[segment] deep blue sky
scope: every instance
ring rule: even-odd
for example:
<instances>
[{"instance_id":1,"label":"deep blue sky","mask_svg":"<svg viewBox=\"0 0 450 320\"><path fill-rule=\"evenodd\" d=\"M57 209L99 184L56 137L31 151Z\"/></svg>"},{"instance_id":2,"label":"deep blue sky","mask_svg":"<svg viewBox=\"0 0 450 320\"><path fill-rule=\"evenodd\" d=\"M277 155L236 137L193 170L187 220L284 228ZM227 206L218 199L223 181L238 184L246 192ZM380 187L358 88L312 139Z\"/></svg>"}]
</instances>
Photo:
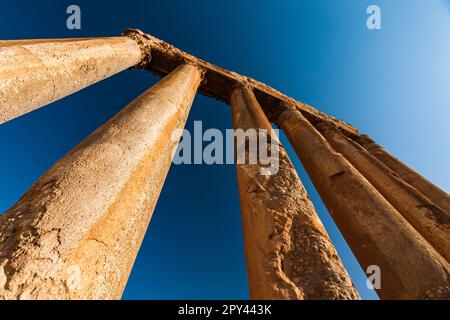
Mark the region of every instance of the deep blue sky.
<instances>
[{"instance_id":1,"label":"deep blue sky","mask_svg":"<svg viewBox=\"0 0 450 320\"><path fill-rule=\"evenodd\" d=\"M449 150L450 82L450 4L444 0L366 0L214 1L55 1L45 0L35 1L1 0L0 5L0 39L102 36L118 35L125 27L137 27L206 60L243 74L249 75L321 110L349 122L370 135L394 154L446 190L450 190ZM244 299L248 298L235 168L231 166L184 165L172 166L123 298L152 299ZM0 126L0 212L5 211L57 160L144 90L158 80L151 75L137 70L127 71L32 113ZM286 140L282 138L319 213L357 287L364 298L374 298L375 294L365 288L364 274L343 240ZM231 114L227 105L198 95L186 127L192 128L194 120L202 120L204 128L231 129ZM82 31L66 30L66 7L77 3L82 9ZM382 10L382 30L371 31L366 28L366 9L369 4L378 4Z\"/></svg>"}]
</instances>

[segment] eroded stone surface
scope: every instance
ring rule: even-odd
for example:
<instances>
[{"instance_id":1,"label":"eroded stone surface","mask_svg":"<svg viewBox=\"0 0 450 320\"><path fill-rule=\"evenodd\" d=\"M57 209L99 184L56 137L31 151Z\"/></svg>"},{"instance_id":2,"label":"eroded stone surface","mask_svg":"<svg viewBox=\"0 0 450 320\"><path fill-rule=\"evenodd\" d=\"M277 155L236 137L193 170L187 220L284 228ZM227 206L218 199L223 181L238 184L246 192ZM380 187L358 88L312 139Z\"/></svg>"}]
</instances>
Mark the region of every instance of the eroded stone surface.
<instances>
[{"instance_id":1,"label":"eroded stone surface","mask_svg":"<svg viewBox=\"0 0 450 320\"><path fill-rule=\"evenodd\" d=\"M309 123L332 122L448 214L450 210L450 196L392 156L366 136L362 136L351 126L287 96L260 82L213 65L190 55L158 39L135 30L126 33L128 37L83 39L31 40L0 41L0 124L58 99L131 66L138 66L163 77L177 68L174 73L130 104L126 109L94 133L55 165L26 193L18 203L0 218L0 298L34 299L117 298L121 295L170 164L173 147L168 138L174 128L182 127L201 77L197 68L183 65L188 62L207 70L200 91L207 95L229 103L230 90L238 83L246 83L253 91L267 115L282 125L329 209L364 267L375 263L381 267L383 286L379 292L383 298L446 298L450 297L448 280L449 266L409 225L391 205L340 155L334 152ZM358 297L284 149L280 147L280 172L274 176L261 176L261 167L252 165L238 165L239 184L243 213L245 242L252 298L273 299L353 299ZM262 112L258 112L239 123L270 126ZM448 221L448 216L437 215L426 203L419 210L431 210L430 218ZM295 111L285 112L285 104L291 105Z\"/></svg>"},{"instance_id":2,"label":"eroded stone surface","mask_svg":"<svg viewBox=\"0 0 450 320\"><path fill-rule=\"evenodd\" d=\"M318 129L336 151L342 154L397 210L447 261L450 261L450 216L445 212L435 205L427 198L418 191L403 180L389 168L358 144L341 133L341 131L333 124L325 122L317 126Z\"/></svg>"},{"instance_id":3,"label":"eroded stone surface","mask_svg":"<svg viewBox=\"0 0 450 320\"><path fill-rule=\"evenodd\" d=\"M104 79L139 63L143 57L142 49L137 42L128 37L114 37L108 38L49 40L27 40L5 41L0 42L0 124L25 114L75 92L94 83Z\"/></svg>"},{"instance_id":4,"label":"eroded stone surface","mask_svg":"<svg viewBox=\"0 0 450 320\"><path fill-rule=\"evenodd\" d=\"M373 264L381 268L381 289L377 290L380 296L385 299L418 299L429 298L429 292L433 292L434 298L450 298L449 272L450 268L448 262L437 253L391 205L342 155L333 150L324 138L298 110L288 107L276 118L276 123L283 129L334 220L364 269Z\"/></svg>"},{"instance_id":5,"label":"eroded stone surface","mask_svg":"<svg viewBox=\"0 0 450 320\"><path fill-rule=\"evenodd\" d=\"M415 188L443 210L450 216L450 196L445 191L441 189L421 175L392 155L366 135L358 135L353 138L362 146L374 156L387 166L406 182Z\"/></svg>"},{"instance_id":6,"label":"eroded stone surface","mask_svg":"<svg viewBox=\"0 0 450 320\"><path fill-rule=\"evenodd\" d=\"M237 171L242 213L245 247L251 299L358 299L359 297L330 240L285 150L279 145L279 171L272 175L263 175L266 166L260 163L254 164L237 164ZM246 130L251 129L265 129L272 133L271 126L250 90L244 87L237 87L232 93L231 100L234 128ZM243 146L236 145L237 150Z\"/></svg>"},{"instance_id":7,"label":"eroded stone surface","mask_svg":"<svg viewBox=\"0 0 450 320\"><path fill-rule=\"evenodd\" d=\"M0 217L0 299L117 299L121 296L172 160L172 153L177 144L169 139L174 129L183 128L201 78L201 72L195 66L183 65L137 98L116 116L98 129L58 162L9 210Z\"/></svg>"}]
</instances>

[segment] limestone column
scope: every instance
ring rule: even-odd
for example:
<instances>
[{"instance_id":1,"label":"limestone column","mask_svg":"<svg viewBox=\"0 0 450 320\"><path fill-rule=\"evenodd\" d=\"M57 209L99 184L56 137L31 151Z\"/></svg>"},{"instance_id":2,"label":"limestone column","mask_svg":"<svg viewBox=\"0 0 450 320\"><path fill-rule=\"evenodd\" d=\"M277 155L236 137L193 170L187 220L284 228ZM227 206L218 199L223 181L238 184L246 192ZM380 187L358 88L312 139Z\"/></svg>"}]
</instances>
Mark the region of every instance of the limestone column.
<instances>
[{"instance_id":1,"label":"limestone column","mask_svg":"<svg viewBox=\"0 0 450 320\"><path fill-rule=\"evenodd\" d=\"M320 134L297 109L288 107L276 116L275 121L284 131L295 150L325 204L364 270L371 265L377 265L381 271L381 289L376 290L382 299L390 299L450 298L449 278L450 268L448 262L437 253L356 169L340 154L334 151Z\"/></svg>"},{"instance_id":2,"label":"limestone column","mask_svg":"<svg viewBox=\"0 0 450 320\"><path fill-rule=\"evenodd\" d=\"M245 152L247 160L237 164L237 174L241 205L245 250L251 299L358 299L359 297L302 184L286 152L279 143L278 139L251 90L243 86L234 87L231 96L233 126L236 131L236 142L237 158L241 157L240 152ZM250 162L250 145L261 130L266 130L267 135L272 136L272 145L269 140L268 145L259 144L256 152L260 154L262 148L267 148L268 154L276 160L271 165L263 164L261 160ZM242 133L248 134L246 140Z\"/></svg>"},{"instance_id":3,"label":"limestone column","mask_svg":"<svg viewBox=\"0 0 450 320\"><path fill-rule=\"evenodd\" d=\"M335 125L327 122L323 122L315 126L322 134L334 149L345 157L398 211L449 263L450 259L450 216L435 205L431 201L418 191L400 178L385 165L357 143L343 135Z\"/></svg>"},{"instance_id":4,"label":"limestone column","mask_svg":"<svg viewBox=\"0 0 450 320\"><path fill-rule=\"evenodd\" d=\"M0 124L6 122L80 90L92 84L138 64L143 57L144 53L137 42L129 37L114 37L110 38L72 39L50 40L16 40L0 42Z\"/></svg>"},{"instance_id":5,"label":"limestone column","mask_svg":"<svg viewBox=\"0 0 450 320\"><path fill-rule=\"evenodd\" d=\"M117 115L98 129L60 160L9 210L0 217L0 299L120 299L171 163L173 151L178 142L170 138L174 130L183 128L202 76L198 67L183 64L132 102Z\"/></svg>"},{"instance_id":6,"label":"limestone column","mask_svg":"<svg viewBox=\"0 0 450 320\"><path fill-rule=\"evenodd\" d=\"M448 214L450 215L450 196L443 190L396 158L375 142L367 135L362 135L355 139L356 141L378 159L391 169L405 181L419 191Z\"/></svg>"}]
</instances>

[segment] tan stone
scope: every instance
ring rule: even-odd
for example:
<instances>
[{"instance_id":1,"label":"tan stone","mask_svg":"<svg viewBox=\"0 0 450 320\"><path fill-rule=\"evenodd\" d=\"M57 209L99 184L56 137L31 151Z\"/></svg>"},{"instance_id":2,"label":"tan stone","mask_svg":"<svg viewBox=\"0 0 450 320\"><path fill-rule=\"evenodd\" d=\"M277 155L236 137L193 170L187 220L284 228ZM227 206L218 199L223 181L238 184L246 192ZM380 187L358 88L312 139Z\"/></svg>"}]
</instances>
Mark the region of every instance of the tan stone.
<instances>
[{"instance_id":1,"label":"tan stone","mask_svg":"<svg viewBox=\"0 0 450 320\"><path fill-rule=\"evenodd\" d=\"M363 267L379 265L382 273L382 288L378 291L382 298L405 299L430 298L449 298L449 264L411 225L415 228L448 259L448 215L450 211L449 195L392 156L366 136L359 135L358 129L285 95L265 84L206 62L138 30L128 30L123 38L44 39L0 41L0 124L61 98L132 66L140 67L161 76L170 75L142 95L53 166L17 203L0 218L0 299L115 299L121 296L171 162L171 155L177 143L169 140L172 130L183 127L196 90L228 103L232 100L234 127L272 129L264 113L275 117L282 126L327 206ZM269 299L354 299L358 296L284 149L279 145L280 169L274 176L261 175L262 165L237 165L251 298ZM340 154L336 153L312 125L323 121L335 124L348 137L353 138L384 164L377 162L347 138L342 150L354 167ZM335 139L335 149L342 147L342 140ZM200 84L202 75L198 67L205 71L205 80ZM249 88L235 87L244 81ZM387 167L400 176L405 183L390 172ZM365 179L354 166L366 175ZM287 104L292 110L284 111Z\"/></svg>"},{"instance_id":2,"label":"tan stone","mask_svg":"<svg viewBox=\"0 0 450 320\"><path fill-rule=\"evenodd\" d=\"M172 160L172 154L178 142L170 139L173 130L183 128L190 108L201 79L201 73L198 68L190 65L182 65L132 102L116 116L97 130L53 166L13 207L0 217L0 299L117 299L121 296Z\"/></svg>"},{"instance_id":3,"label":"tan stone","mask_svg":"<svg viewBox=\"0 0 450 320\"><path fill-rule=\"evenodd\" d=\"M358 299L359 297L302 184L285 150L277 143L279 154L279 165L278 172L267 176L267 166L259 162L253 165L248 161L244 164L237 164L237 172L242 214L245 247L250 293L251 299ZM243 130L254 129L263 129L272 134L274 139L278 140L254 95L247 87L239 86L231 92L231 102L234 128ZM249 152L244 140L237 141L236 150L246 147L247 157ZM270 144L266 147L270 150Z\"/></svg>"},{"instance_id":4,"label":"tan stone","mask_svg":"<svg viewBox=\"0 0 450 320\"><path fill-rule=\"evenodd\" d=\"M73 93L137 64L141 61L143 53L137 42L128 37L114 37L112 38L78 39L63 39L58 41L28 40L4 41L0 42L0 124L6 122Z\"/></svg>"},{"instance_id":5,"label":"tan stone","mask_svg":"<svg viewBox=\"0 0 450 320\"><path fill-rule=\"evenodd\" d=\"M11 46L27 44L43 43L56 42L71 42L75 40L77 41L86 40L90 40L101 39L99 38L75 38L77 39L71 38L49 38L45 39L26 39L4 40L0 40L0 47L4 47Z\"/></svg>"},{"instance_id":6,"label":"tan stone","mask_svg":"<svg viewBox=\"0 0 450 320\"><path fill-rule=\"evenodd\" d=\"M445 191L441 189L421 175L392 155L366 135L360 135L355 138L357 142L378 159L387 166L405 181L419 191L448 214L450 215L450 196Z\"/></svg>"},{"instance_id":7,"label":"tan stone","mask_svg":"<svg viewBox=\"0 0 450 320\"><path fill-rule=\"evenodd\" d=\"M397 210L447 261L450 261L450 216L435 205L427 198L418 191L403 180L385 165L357 143L343 135L335 125L327 122L323 122L317 126L318 129L336 151L343 155Z\"/></svg>"},{"instance_id":8,"label":"tan stone","mask_svg":"<svg viewBox=\"0 0 450 320\"><path fill-rule=\"evenodd\" d=\"M285 132L325 204L364 270L373 264L381 268L381 289L376 291L384 299L450 298L449 274L450 268L449 263L435 251L370 183L340 154L335 151L303 115L295 109L288 108L274 120Z\"/></svg>"}]
</instances>

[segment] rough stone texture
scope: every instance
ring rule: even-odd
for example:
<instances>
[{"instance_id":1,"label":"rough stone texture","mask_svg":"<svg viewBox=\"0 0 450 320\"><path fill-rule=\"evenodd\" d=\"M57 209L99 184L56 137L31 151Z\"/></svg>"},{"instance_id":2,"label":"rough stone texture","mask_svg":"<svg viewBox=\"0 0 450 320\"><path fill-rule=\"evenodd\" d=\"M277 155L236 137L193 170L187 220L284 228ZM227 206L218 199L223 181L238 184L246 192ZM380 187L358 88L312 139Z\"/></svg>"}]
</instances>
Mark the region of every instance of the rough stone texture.
<instances>
[{"instance_id":1,"label":"rough stone texture","mask_svg":"<svg viewBox=\"0 0 450 320\"><path fill-rule=\"evenodd\" d=\"M75 40L77 41L86 40L91 40L100 39L98 38L75 38L77 39L71 38L61 38L57 39L51 38L48 38L44 39L22 39L4 40L0 40L0 47L14 46L17 45L29 44L55 42L71 42Z\"/></svg>"},{"instance_id":2,"label":"rough stone texture","mask_svg":"<svg viewBox=\"0 0 450 320\"><path fill-rule=\"evenodd\" d=\"M405 181L419 191L448 214L450 216L450 196L444 191L415 171L389 153L375 142L367 135L353 136L356 141L378 159L392 170Z\"/></svg>"},{"instance_id":3,"label":"rough stone texture","mask_svg":"<svg viewBox=\"0 0 450 320\"><path fill-rule=\"evenodd\" d=\"M316 127L335 150L343 155L397 210L449 263L450 259L450 215L443 211L422 194L403 180L385 165L357 143L343 135L337 127L330 123L324 122Z\"/></svg>"},{"instance_id":4,"label":"rough stone texture","mask_svg":"<svg viewBox=\"0 0 450 320\"><path fill-rule=\"evenodd\" d=\"M138 64L144 55L138 43L128 37L115 37L111 38L79 39L64 39L55 41L49 40L26 40L0 41L0 124L25 114L75 92L92 84Z\"/></svg>"},{"instance_id":5,"label":"rough stone texture","mask_svg":"<svg viewBox=\"0 0 450 320\"><path fill-rule=\"evenodd\" d=\"M278 115L276 122L286 134L333 218L364 269L371 265L378 265L381 270L381 289L376 290L382 299L439 299L450 298L450 290L449 277L450 267L447 261L436 252L389 203L342 155L334 151L320 134L297 109L287 107L285 111Z\"/></svg>"},{"instance_id":6,"label":"rough stone texture","mask_svg":"<svg viewBox=\"0 0 450 320\"><path fill-rule=\"evenodd\" d=\"M351 126L289 97L262 83L203 61L138 30L127 30L127 37L105 38L16 40L0 41L0 124L58 99L134 65L162 76L177 71L137 99L122 112L98 130L49 170L18 203L0 218L0 298L40 299L45 298L116 298L120 297L170 164L173 143L168 143L170 131L184 125L188 110L201 79L198 68L184 65L188 63L206 70L205 80L200 85L200 92L228 103L230 94L236 84L245 83L259 100L262 110L272 119L284 124L285 130L332 214L363 265L377 264L381 266L383 283L380 295L385 298L449 298L448 264L354 168L339 154L335 153L312 126L325 122L333 123L347 136L356 141L445 212L446 216L420 196L401 199L420 201L421 210L411 207L411 211L431 214L418 222L442 220L447 229L450 210L449 195L402 163ZM259 168L238 166L241 196L246 195L243 212L264 213L257 222L244 220L246 243L247 258L255 268L248 271L254 297L308 299L358 298L356 293L284 150L280 146L281 164L279 175L267 178L255 174ZM405 186L395 179L396 192L402 192ZM432 223L421 234L431 233ZM414 223L412 212L408 212L410 223ZM263 258L264 248L268 250L268 259ZM290 105L292 110L284 113L285 105ZM396 206L400 212L403 204L399 201ZM270 126L263 116L259 120Z\"/></svg>"},{"instance_id":7,"label":"rough stone texture","mask_svg":"<svg viewBox=\"0 0 450 320\"><path fill-rule=\"evenodd\" d=\"M358 130L344 122L328 115L306 104L285 95L271 87L246 76L243 76L202 60L183 51L163 41L136 29L128 29L124 33L152 50L146 51L151 53L147 63L142 63L141 67L159 76L163 76L170 72L179 65L188 62L202 67L205 71L205 81L203 81L199 89L202 94L219 100L228 104L231 91L233 86L244 83L252 89L260 104L264 111L269 114L281 104L289 103L296 106L311 122L314 122L326 120L335 123L348 134L354 135L358 134Z\"/></svg>"},{"instance_id":8,"label":"rough stone texture","mask_svg":"<svg viewBox=\"0 0 450 320\"><path fill-rule=\"evenodd\" d=\"M0 217L0 299L117 299L121 296L172 160L172 154L178 142L170 139L173 129L183 128L201 78L201 72L195 66L183 65L132 102L114 118L98 129L68 154L56 163L13 207Z\"/></svg>"},{"instance_id":9,"label":"rough stone texture","mask_svg":"<svg viewBox=\"0 0 450 320\"><path fill-rule=\"evenodd\" d=\"M164 76L179 65L188 62L200 66L206 71L205 78L199 89L201 93L229 104L230 92L235 85L244 83L251 88L265 113L271 120L276 117L286 104L291 106L298 110L314 125L324 121L333 123L348 136L356 140L364 138L353 126L320 111L304 103L287 96L267 85L249 77L238 74L202 60L183 51L163 41L136 29L128 29L124 34L128 35L147 48L147 56L138 66L159 76ZM382 150L377 150L378 156L382 161L386 160L387 165L405 179L409 183L420 191L447 213L450 213L450 201L448 195L424 178Z\"/></svg>"},{"instance_id":10,"label":"rough stone texture","mask_svg":"<svg viewBox=\"0 0 450 320\"><path fill-rule=\"evenodd\" d=\"M279 171L273 175L263 175L267 170L261 162L254 164L237 164L237 171L242 213L245 249L251 299L358 299L359 297L302 184L285 150L279 144ZM239 86L232 91L231 100L234 128L246 130L251 129L265 129L278 140L253 93L247 87ZM238 150L246 146L235 145ZM247 157L249 152L247 143Z\"/></svg>"}]
</instances>

